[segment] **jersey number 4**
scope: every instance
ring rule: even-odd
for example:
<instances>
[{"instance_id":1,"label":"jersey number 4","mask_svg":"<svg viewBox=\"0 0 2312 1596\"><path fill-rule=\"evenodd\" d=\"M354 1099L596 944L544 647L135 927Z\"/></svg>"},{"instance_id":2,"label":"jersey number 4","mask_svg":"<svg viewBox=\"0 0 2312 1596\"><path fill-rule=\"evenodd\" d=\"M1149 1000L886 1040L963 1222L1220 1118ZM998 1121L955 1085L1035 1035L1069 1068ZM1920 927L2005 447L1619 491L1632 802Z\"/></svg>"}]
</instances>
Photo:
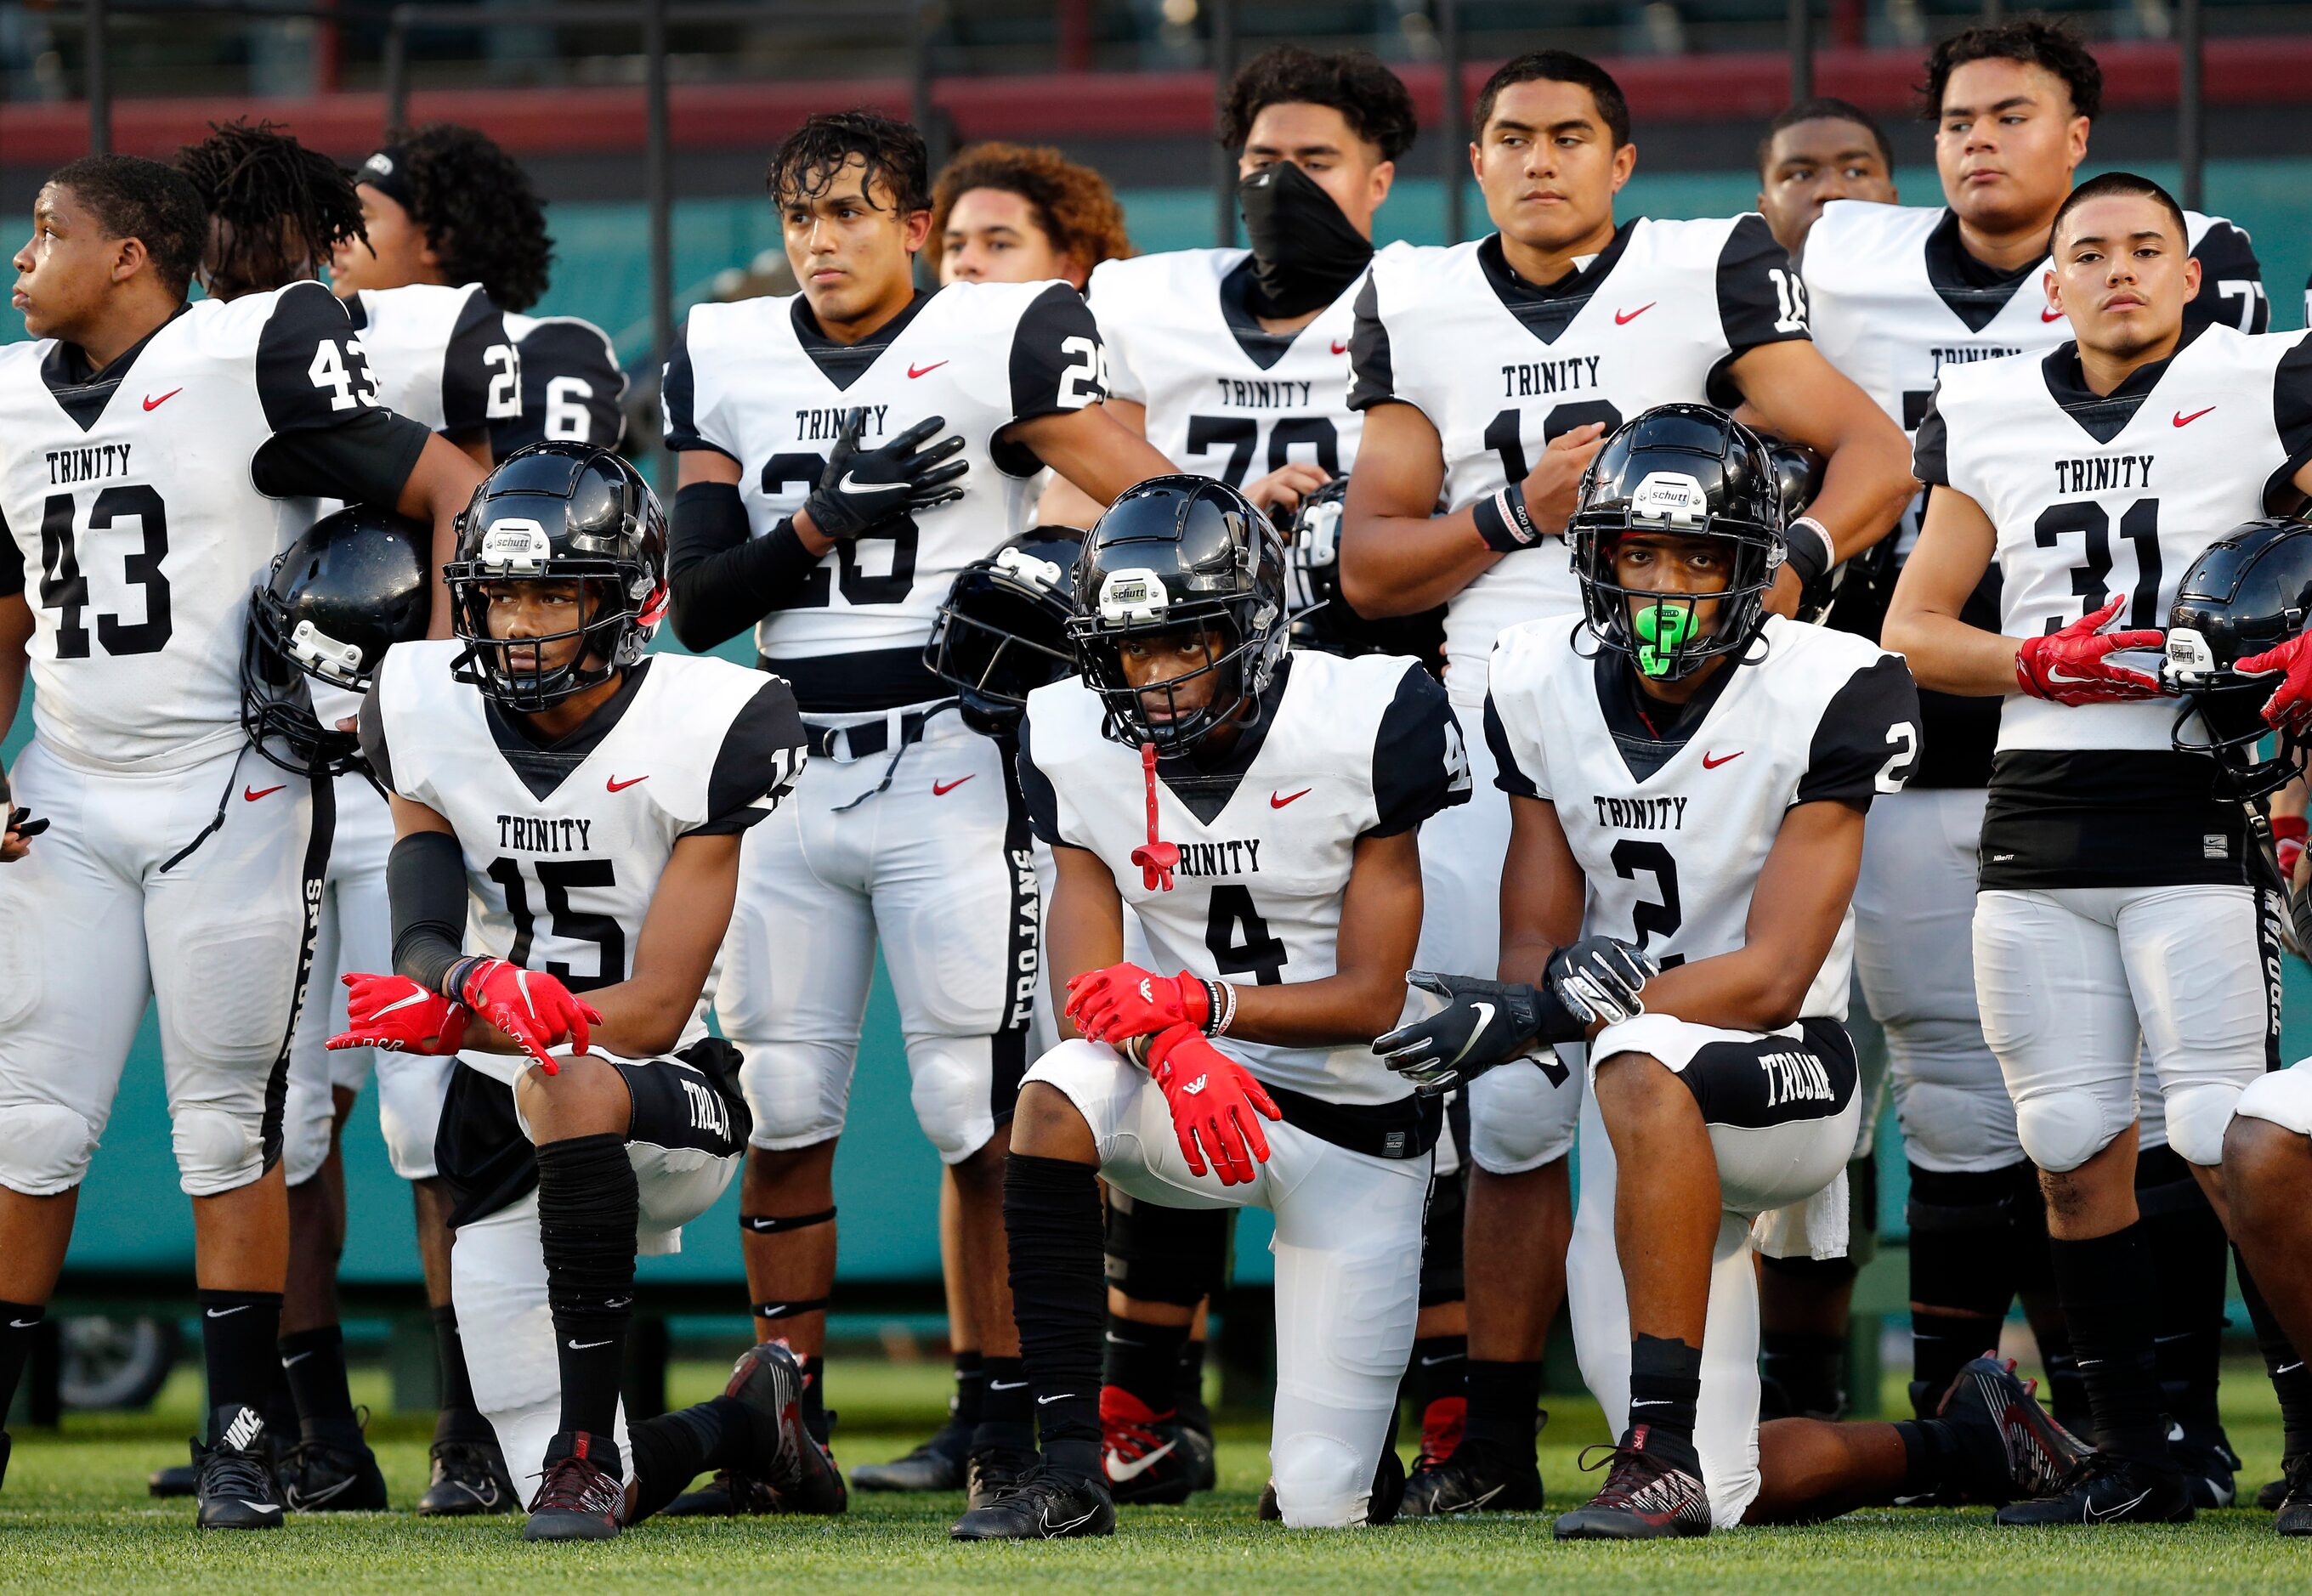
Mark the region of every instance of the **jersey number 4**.
<instances>
[{"instance_id":1,"label":"jersey number 4","mask_svg":"<svg viewBox=\"0 0 2312 1596\"><path fill-rule=\"evenodd\" d=\"M97 615L94 637L109 656L153 654L164 649L172 632L170 586L162 567L169 550L166 511L157 490L147 484L109 486L94 496L84 526L89 533L108 532L122 522L135 520L141 528L142 549L125 557L125 575L129 585L144 589L144 620L128 623L114 613ZM40 606L59 612L55 634L56 658L86 658L92 654L92 634L85 623L90 585L80 563L75 528L76 501L68 493L46 499L41 528Z\"/></svg>"},{"instance_id":2,"label":"jersey number 4","mask_svg":"<svg viewBox=\"0 0 2312 1596\"><path fill-rule=\"evenodd\" d=\"M1212 889L1205 942L1222 977L1251 975L1258 985L1282 984L1288 953L1284 943L1272 933L1255 906L1248 888L1239 885L1219 885Z\"/></svg>"},{"instance_id":3,"label":"jersey number 4","mask_svg":"<svg viewBox=\"0 0 2312 1596\"><path fill-rule=\"evenodd\" d=\"M576 974L565 962L549 959L543 968L574 990L582 991L621 981L626 976L625 932L616 918L573 909L568 896L573 888L609 888L615 885L614 864L608 859L538 861L532 866L551 921L547 934L567 943L591 943L600 952L595 973ZM515 934L508 962L529 969L537 927L521 861L504 856L492 863L486 874L503 889Z\"/></svg>"},{"instance_id":4,"label":"jersey number 4","mask_svg":"<svg viewBox=\"0 0 2312 1596\"><path fill-rule=\"evenodd\" d=\"M881 529L836 544L840 587L845 603L851 606L904 603L913 585L920 531L912 516L901 515L886 523L889 530ZM819 454L797 452L775 455L766 461L761 472L761 491L774 500L798 487L808 493L824 475L828 462ZM790 608L823 607L832 604L833 589L829 567L823 563L815 568L782 607ZM888 540L893 546L888 571L880 575L870 573L860 562L861 546Z\"/></svg>"}]
</instances>

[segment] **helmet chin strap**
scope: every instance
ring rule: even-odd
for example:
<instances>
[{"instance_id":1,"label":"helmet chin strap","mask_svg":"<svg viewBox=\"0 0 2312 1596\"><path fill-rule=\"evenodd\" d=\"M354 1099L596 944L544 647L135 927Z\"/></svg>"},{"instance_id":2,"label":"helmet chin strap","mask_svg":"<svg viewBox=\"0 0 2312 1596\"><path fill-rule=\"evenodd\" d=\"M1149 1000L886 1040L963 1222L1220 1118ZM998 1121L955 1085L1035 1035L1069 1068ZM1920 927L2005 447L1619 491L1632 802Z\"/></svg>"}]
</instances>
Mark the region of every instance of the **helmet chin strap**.
<instances>
[{"instance_id":1,"label":"helmet chin strap","mask_svg":"<svg viewBox=\"0 0 2312 1596\"><path fill-rule=\"evenodd\" d=\"M1173 872L1181 856L1178 845L1160 839L1159 831L1157 749L1152 741L1141 744L1141 756L1145 789L1148 842L1133 850L1130 860L1143 868L1144 889L1169 891L1173 888Z\"/></svg>"}]
</instances>

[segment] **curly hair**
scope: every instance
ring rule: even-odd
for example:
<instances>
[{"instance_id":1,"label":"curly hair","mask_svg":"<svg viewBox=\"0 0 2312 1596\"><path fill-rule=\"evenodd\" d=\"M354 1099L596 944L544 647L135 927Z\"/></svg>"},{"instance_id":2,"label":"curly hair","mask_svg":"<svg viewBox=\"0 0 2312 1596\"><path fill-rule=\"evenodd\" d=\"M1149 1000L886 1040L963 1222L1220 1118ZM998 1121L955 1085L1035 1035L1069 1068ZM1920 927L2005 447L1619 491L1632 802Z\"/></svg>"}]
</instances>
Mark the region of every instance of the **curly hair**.
<instances>
[{"instance_id":1,"label":"curly hair","mask_svg":"<svg viewBox=\"0 0 2312 1596\"><path fill-rule=\"evenodd\" d=\"M1314 103L1337 109L1358 137L1379 147L1383 160L1395 161L1413 144L1418 123L1411 96L1401 80L1375 57L1362 50L1320 55L1289 44L1272 48L1245 65L1229 84L1221 109L1219 140L1226 149L1241 150L1261 109L1279 103Z\"/></svg>"},{"instance_id":2,"label":"curly hair","mask_svg":"<svg viewBox=\"0 0 2312 1596\"><path fill-rule=\"evenodd\" d=\"M347 173L328 156L301 144L276 123L236 121L212 125L208 139L179 148L174 162L199 192L211 217L230 226L230 240L205 268L212 287L229 283L239 292L278 286L326 267L338 240L366 238L357 194Z\"/></svg>"},{"instance_id":3,"label":"curly hair","mask_svg":"<svg viewBox=\"0 0 2312 1596\"><path fill-rule=\"evenodd\" d=\"M479 282L495 304L519 312L535 304L547 290L553 251L540 203L527 171L494 141L475 128L435 122L388 138L397 173L407 192L406 207L434 251L444 276L452 284Z\"/></svg>"},{"instance_id":4,"label":"curly hair","mask_svg":"<svg viewBox=\"0 0 2312 1596\"><path fill-rule=\"evenodd\" d=\"M157 280L181 299L198 267L207 235L207 217L200 193L180 170L165 163L135 156L110 154L79 158L55 170L46 182L69 192L112 238L140 240Z\"/></svg>"},{"instance_id":5,"label":"curly hair","mask_svg":"<svg viewBox=\"0 0 2312 1596\"><path fill-rule=\"evenodd\" d=\"M865 109L811 115L773 151L766 184L775 204L813 198L826 192L851 159L859 157L865 164L863 188L870 205L874 205L873 189L879 179L893 196L900 215L931 207L928 150L922 134L911 125Z\"/></svg>"},{"instance_id":6,"label":"curly hair","mask_svg":"<svg viewBox=\"0 0 2312 1596\"><path fill-rule=\"evenodd\" d=\"M982 188L1013 193L1024 199L1056 252L1074 254L1086 272L1103 261L1133 254L1122 208L1107 180L1092 169L1067 161L1054 147L985 143L961 151L940 173L933 188L931 233L924 253L934 274L939 268L948 216L963 193Z\"/></svg>"},{"instance_id":7,"label":"curly hair","mask_svg":"<svg viewBox=\"0 0 2312 1596\"><path fill-rule=\"evenodd\" d=\"M1926 59L1926 82L1919 87L1925 120L1938 119L1950 74L1959 66L1978 60L2002 59L2041 67L2066 83L2074 114L2093 118L2100 113L2103 75L2096 57L2067 23L2038 18L2027 18L2000 24L1970 27L1939 42Z\"/></svg>"}]
</instances>

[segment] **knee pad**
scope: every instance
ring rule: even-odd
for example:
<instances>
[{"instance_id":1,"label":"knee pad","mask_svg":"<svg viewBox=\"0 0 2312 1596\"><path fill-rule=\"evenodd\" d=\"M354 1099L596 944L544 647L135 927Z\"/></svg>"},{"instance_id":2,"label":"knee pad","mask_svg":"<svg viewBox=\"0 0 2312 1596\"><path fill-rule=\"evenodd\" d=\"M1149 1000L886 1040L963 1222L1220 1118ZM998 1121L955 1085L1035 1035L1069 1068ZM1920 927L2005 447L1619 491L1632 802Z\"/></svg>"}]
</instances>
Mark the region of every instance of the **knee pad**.
<instances>
[{"instance_id":1,"label":"knee pad","mask_svg":"<svg viewBox=\"0 0 2312 1596\"><path fill-rule=\"evenodd\" d=\"M959 1164L985 1145L994 1131L993 1075L994 1043L990 1038L940 1035L910 1039L907 1043L911 1103L920 1126L946 1164Z\"/></svg>"},{"instance_id":2,"label":"knee pad","mask_svg":"<svg viewBox=\"0 0 2312 1596\"><path fill-rule=\"evenodd\" d=\"M1279 1510L1286 1525L1294 1528L1344 1528L1362 1523L1372 1483L1371 1466L1357 1451L1334 1435L1311 1432L1277 1438L1271 1450L1272 1470Z\"/></svg>"},{"instance_id":3,"label":"knee pad","mask_svg":"<svg viewBox=\"0 0 2312 1596\"><path fill-rule=\"evenodd\" d=\"M180 1187L190 1197L212 1196L236 1190L256 1182L269 1167L261 1115L240 1113L208 1103L186 1103L172 1108L171 1140L180 1175Z\"/></svg>"},{"instance_id":4,"label":"knee pad","mask_svg":"<svg viewBox=\"0 0 2312 1596\"><path fill-rule=\"evenodd\" d=\"M52 1103L0 1104L0 1186L30 1196L53 1196L77 1186L84 1177L99 1138L99 1129L70 1107Z\"/></svg>"},{"instance_id":5,"label":"knee pad","mask_svg":"<svg viewBox=\"0 0 2312 1596\"><path fill-rule=\"evenodd\" d=\"M2244 1086L2225 1080L2170 1085L2164 1095L2168 1145L2186 1163L2208 1168L2220 1164L2224 1132L2234 1114Z\"/></svg>"},{"instance_id":6,"label":"knee pad","mask_svg":"<svg viewBox=\"0 0 2312 1596\"><path fill-rule=\"evenodd\" d=\"M1224 1287L1229 1253L1230 1209L1176 1209L1150 1204L1112 1187L1109 1192L1104 1241L1107 1284L1135 1300L1190 1308Z\"/></svg>"},{"instance_id":7,"label":"knee pad","mask_svg":"<svg viewBox=\"0 0 2312 1596\"><path fill-rule=\"evenodd\" d=\"M2016 1104L2018 1136L2025 1154L2041 1169L2054 1173L2066 1173L2080 1167L2110 1143L2116 1130L2107 1126L2102 1106L2090 1092L2060 1089L2022 1100Z\"/></svg>"},{"instance_id":8,"label":"knee pad","mask_svg":"<svg viewBox=\"0 0 2312 1596\"><path fill-rule=\"evenodd\" d=\"M760 1044L746 1048L740 1075L742 1090L753 1123L749 1145L769 1150L791 1150L818 1145L838 1137L845 1127L854 1051L848 1047L823 1043L793 1042Z\"/></svg>"},{"instance_id":9,"label":"knee pad","mask_svg":"<svg viewBox=\"0 0 2312 1596\"><path fill-rule=\"evenodd\" d=\"M1563 1156L1572 1147L1580 1109L1581 1076L1552 1059L1545 1065L1519 1060L1501 1066L1479 1077L1469 1087L1471 1156L1479 1166L1494 1174L1525 1173Z\"/></svg>"}]
</instances>

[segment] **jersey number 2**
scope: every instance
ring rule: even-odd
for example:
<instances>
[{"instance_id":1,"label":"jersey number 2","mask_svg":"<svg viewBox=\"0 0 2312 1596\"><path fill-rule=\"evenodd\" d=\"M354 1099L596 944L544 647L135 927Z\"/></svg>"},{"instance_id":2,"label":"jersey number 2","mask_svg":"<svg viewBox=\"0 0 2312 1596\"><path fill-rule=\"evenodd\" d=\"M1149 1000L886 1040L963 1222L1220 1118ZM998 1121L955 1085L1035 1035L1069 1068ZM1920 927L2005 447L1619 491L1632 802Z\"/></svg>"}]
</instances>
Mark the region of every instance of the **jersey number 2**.
<instances>
[{"instance_id":1,"label":"jersey number 2","mask_svg":"<svg viewBox=\"0 0 2312 1596\"><path fill-rule=\"evenodd\" d=\"M1633 906L1632 922L1639 949L1672 938L1682 926L1682 909L1675 859L1661 842L1625 838L1616 842L1608 855L1618 876L1633 882L1640 871L1652 876L1660 903L1641 899ZM1661 967L1671 968L1684 962L1684 955L1662 955Z\"/></svg>"},{"instance_id":2,"label":"jersey number 2","mask_svg":"<svg viewBox=\"0 0 2312 1596\"><path fill-rule=\"evenodd\" d=\"M172 632L170 586L162 567L169 550L166 510L157 490L147 484L109 486L95 495L85 523L89 533L109 531L121 519L133 519L141 524L142 550L126 556L124 571L130 585L144 589L143 621L125 624L117 614L97 615L95 635L109 656L153 654L164 649ZM89 599L88 580L80 565L75 536L75 499L69 493L52 495L45 501L41 532L40 606L60 611L56 633L56 657L60 659L89 658L92 636L83 619Z\"/></svg>"}]
</instances>

